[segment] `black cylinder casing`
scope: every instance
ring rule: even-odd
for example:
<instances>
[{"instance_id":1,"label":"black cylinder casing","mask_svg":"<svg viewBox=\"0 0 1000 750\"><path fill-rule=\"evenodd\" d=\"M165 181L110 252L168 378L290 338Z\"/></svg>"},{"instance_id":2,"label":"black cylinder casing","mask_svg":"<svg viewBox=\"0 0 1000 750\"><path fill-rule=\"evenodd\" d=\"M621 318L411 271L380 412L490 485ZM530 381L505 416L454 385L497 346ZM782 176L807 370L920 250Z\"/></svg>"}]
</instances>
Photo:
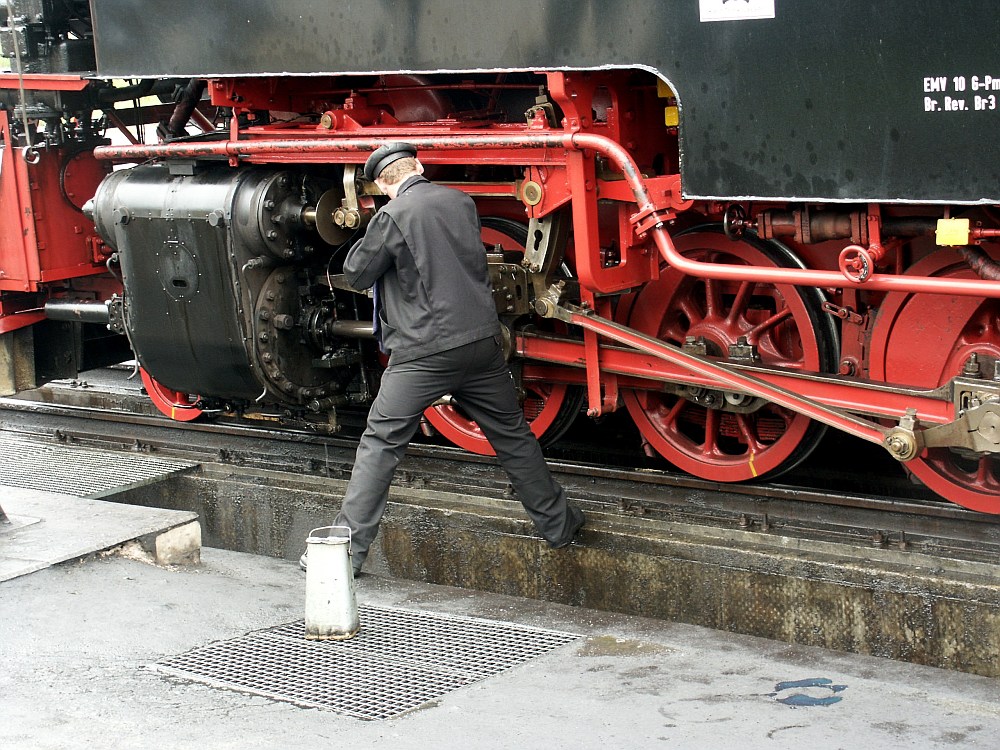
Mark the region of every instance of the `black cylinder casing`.
<instances>
[{"instance_id":1,"label":"black cylinder casing","mask_svg":"<svg viewBox=\"0 0 1000 750\"><path fill-rule=\"evenodd\" d=\"M336 389L329 369L311 367L315 353L300 345L297 330L276 330L269 321L278 314L294 319L299 312L297 244L285 222L274 220L276 208L295 200L296 184L292 174L274 169L200 166L191 174L174 174L168 166L152 165L114 172L102 183L93 202L93 219L100 235L118 254L123 275L125 326L140 364L161 384L177 391L235 400L299 403L328 396Z\"/></svg>"}]
</instances>

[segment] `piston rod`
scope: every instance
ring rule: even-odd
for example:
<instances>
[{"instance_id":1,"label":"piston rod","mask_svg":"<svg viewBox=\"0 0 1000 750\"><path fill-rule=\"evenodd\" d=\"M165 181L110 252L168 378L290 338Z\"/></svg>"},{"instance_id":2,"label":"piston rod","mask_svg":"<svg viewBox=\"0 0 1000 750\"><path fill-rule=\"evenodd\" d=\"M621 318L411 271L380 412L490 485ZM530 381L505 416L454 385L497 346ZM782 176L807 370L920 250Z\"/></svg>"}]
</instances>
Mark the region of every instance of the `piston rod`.
<instances>
[{"instance_id":1,"label":"piston rod","mask_svg":"<svg viewBox=\"0 0 1000 750\"><path fill-rule=\"evenodd\" d=\"M47 301L44 306L45 315L48 319L61 321L91 323L109 325L110 321L109 302L98 302L60 299Z\"/></svg>"},{"instance_id":2,"label":"piston rod","mask_svg":"<svg viewBox=\"0 0 1000 750\"><path fill-rule=\"evenodd\" d=\"M374 337L372 322L365 320L339 320L328 322L324 328L324 332L332 337L355 338L362 338L373 339Z\"/></svg>"}]
</instances>

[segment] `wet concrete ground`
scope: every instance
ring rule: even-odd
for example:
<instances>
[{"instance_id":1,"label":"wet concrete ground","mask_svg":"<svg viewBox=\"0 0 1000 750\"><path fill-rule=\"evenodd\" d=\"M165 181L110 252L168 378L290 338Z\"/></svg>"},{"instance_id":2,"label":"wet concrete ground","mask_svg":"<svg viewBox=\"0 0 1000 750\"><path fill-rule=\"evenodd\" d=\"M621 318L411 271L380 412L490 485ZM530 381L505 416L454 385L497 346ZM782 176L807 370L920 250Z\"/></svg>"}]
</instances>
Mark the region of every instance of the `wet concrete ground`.
<instances>
[{"instance_id":1,"label":"wet concrete ground","mask_svg":"<svg viewBox=\"0 0 1000 750\"><path fill-rule=\"evenodd\" d=\"M0 747L37 750L90 747L208 749L356 747L360 748L716 748L728 745L743 748L994 748L1000 732L1000 682L993 679L862 656L850 655L666 622L368 575L358 581L358 600L363 604L494 619L582 634L583 638L500 674L450 692L424 707L392 720L366 721L164 676L149 667L158 660L215 642L303 618L305 578L292 562L205 547L200 567L163 568L113 554L65 563L0 583Z\"/></svg>"}]
</instances>

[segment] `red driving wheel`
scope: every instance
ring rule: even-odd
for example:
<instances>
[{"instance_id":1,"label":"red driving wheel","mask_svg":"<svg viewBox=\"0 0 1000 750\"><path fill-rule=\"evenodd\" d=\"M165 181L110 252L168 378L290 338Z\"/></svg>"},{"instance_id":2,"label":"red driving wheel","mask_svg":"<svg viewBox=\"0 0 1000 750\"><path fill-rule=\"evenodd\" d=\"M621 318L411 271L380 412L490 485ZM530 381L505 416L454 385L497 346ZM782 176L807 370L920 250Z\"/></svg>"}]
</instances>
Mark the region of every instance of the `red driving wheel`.
<instances>
[{"instance_id":1,"label":"red driving wheel","mask_svg":"<svg viewBox=\"0 0 1000 750\"><path fill-rule=\"evenodd\" d=\"M202 415L203 411L197 404L199 397L181 393L165 387L153 379L144 368L140 368L140 375L147 394L159 411L174 420L185 422L193 421Z\"/></svg>"},{"instance_id":2,"label":"red driving wheel","mask_svg":"<svg viewBox=\"0 0 1000 750\"><path fill-rule=\"evenodd\" d=\"M578 412L583 396L582 389L532 378L530 367L525 367L522 373L522 389L525 395L523 406L525 417L533 434L543 443L552 442L565 433ZM476 422L455 404L431 406L424 413L426 420L448 441L468 451L482 455L495 455L491 445ZM528 232L525 225L513 220L494 217L482 217L482 235L484 244L490 248L500 246L503 251L523 254Z\"/></svg>"},{"instance_id":3,"label":"red driving wheel","mask_svg":"<svg viewBox=\"0 0 1000 750\"><path fill-rule=\"evenodd\" d=\"M831 370L836 356L836 332L821 310L822 297L818 290L745 281L705 280L687 276L675 269L664 267L659 279L648 284L622 306L619 318L635 329L675 345L683 345L688 337L703 338L710 356L727 359L730 347L743 337L755 347L762 364L807 372ZM625 404L642 435L658 453L680 469L708 480L735 482L773 476L798 464L817 446L825 428L808 417L767 402L752 411L719 406L725 399L740 405L746 397L717 391L711 395L716 406L708 407L687 397L657 389L624 391ZM801 265L786 247L750 237L732 241L714 227L698 227L674 238L678 252L698 261L761 266Z\"/></svg>"},{"instance_id":4,"label":"red driving wheel","mask_svg":"<svg viewBox=\"0 0 1000 750\"><path fill-rule=\"evenodd\" d=\"M961 373L971 354L1000 359L1000 300L957 296L888 294L880 309L878 322L872 337L870 370L872 378L920 387L935 388ZM1000 458L995 454L980 455L946 448L932 448L905 464L907 470L935 493L955 503L980 512L1000 514ZM941 251L927 256L907 271L912 274L961 278L976 278L967 265L951 251ZM987 372L984 376L991 379L995 373Z\"/></svg>"},{"instance_id":5,"label":"red driving wheel","mask_svg":"<svg viewBox=\"0 0 1000 750\"><path fill-rule=\"evenodd\" d=\"M451 442L468 451L482 455L495 455L491 445L476 422L455 405L451 404L432 407L425 411L425 416L438 432ZM568 389L566 385L547 385L539 383L525 383L529 391L522 405L526 419L532 432L539 440L543 440L547 433L560 418Z\"/></svg>"}]
</instances>

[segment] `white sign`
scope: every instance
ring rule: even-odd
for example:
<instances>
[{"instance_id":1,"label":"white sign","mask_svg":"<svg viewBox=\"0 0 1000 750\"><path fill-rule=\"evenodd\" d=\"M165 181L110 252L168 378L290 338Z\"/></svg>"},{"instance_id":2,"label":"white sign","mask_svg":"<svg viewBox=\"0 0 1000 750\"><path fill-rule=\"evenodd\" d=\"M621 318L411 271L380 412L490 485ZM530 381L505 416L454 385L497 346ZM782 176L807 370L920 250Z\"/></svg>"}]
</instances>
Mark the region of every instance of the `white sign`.
<instances>
[{"instance_id":1,"label":"white sign","mask_svg":"<svg viewBox=\"0 0 1000 750\"><path fill-rule=\"evenodd\" d=\"M775 17L775 0L699 0L700 10L700 18L701 22L758 19L771 19Z\"/></svg>"}]
</instances>

